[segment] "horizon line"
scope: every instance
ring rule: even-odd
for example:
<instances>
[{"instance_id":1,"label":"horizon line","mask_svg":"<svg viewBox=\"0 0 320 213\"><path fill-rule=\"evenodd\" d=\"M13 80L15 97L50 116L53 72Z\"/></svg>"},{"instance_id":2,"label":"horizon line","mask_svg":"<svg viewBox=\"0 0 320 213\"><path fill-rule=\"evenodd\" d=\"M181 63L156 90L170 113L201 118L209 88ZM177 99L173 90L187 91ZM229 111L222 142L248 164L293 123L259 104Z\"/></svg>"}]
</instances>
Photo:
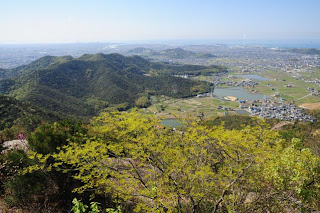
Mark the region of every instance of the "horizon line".
<instances>
[{"instance_id":1,"label":"horizon line","mask_svg":"<svg viewBox=\"0 0 320 213\"><path fill-rule=\"evenodd\" d=\"M50 41L52 42L47 41L43 42L29 41L22 42L10 41L0 41L0 45L44 45L65 44L92 44L97 43L95 44L102 43L100 44L106 43L104 44L112 43L110 44L122 43L131 44L144 42L148 43L153 42L208 42L229 41L283 41L309 41L309 42L314 40L316 41L320 40L320 38L252 38L248 39L234 38L219 38L209 39L211 38L205 39L201 38L183 39L175 38L177 39L146 39L124 40L108 40L102 41L104 40L96 41Z\"/></svg>"}]
</instances>

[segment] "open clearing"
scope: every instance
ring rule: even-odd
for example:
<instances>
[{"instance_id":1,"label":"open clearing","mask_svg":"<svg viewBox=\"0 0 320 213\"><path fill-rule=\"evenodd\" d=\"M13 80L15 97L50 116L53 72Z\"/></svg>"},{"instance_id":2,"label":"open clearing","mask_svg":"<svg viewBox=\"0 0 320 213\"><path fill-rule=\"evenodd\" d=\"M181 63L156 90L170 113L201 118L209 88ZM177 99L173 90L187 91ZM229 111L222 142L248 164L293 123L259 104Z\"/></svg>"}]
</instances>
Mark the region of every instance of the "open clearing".
<instances>
[{"instance_id":1,"label":"open clearing","mask_svg":"<svg viewBox=\"0 0 320 213\"><path fill-rule=\"evenodd\" d=\"M320 103L303 103L305 104L301 104L299 107L306 109L315 110L320 109Z\"/></svg>"},{"instance_id":2,"label":"open clearing","mask_svg":"<svg viewBox=\"0 0 320 213\"><path fill-rule=\"evenodd\" d=\"M153 97L153 104L145 110L149 113L156 113L157 116L163 118L171 118L175 116L180 117L184 117L188 115L197 115L200 113L204 113L205 117L209 117L216 116L225 112L225 110L217 109L218 106L222 106L234 109L238 109L238 102L226 101L222 100L212 97L195 97L184 99L175 99L163 96L159 97Z\"/></svg>"}]
</instances>

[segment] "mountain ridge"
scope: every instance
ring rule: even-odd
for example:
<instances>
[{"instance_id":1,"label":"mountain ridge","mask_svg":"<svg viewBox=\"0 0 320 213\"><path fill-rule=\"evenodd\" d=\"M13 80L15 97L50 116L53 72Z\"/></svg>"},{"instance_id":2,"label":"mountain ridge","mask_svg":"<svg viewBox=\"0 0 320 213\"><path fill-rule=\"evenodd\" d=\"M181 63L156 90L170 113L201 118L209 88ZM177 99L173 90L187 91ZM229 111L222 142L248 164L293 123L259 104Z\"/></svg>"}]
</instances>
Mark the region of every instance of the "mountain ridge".
<instances>
[{"instance_id":1,"label":"mountain ridge","mask_svg":"<svg viewBox=\"0 0 320 213\"><path fill-rule=\"evenodd\" d=\"M209 90L210 85L207 83L174 77L167 73L168 70L179 72L180 66L162 64L150 62L138 56L125 57L119 54L100 54L90 55L86 54L78 58L66 57L51 57L47 56L39 59L27 65L11 70L11 73L15 73L14 77L0 81L0 94L5 94L13 96L23 101L27 101L41 108L52 111L56 111L64 115L74 115L82 117L91 116L108 107L115 107L119 109L126 109L137 105L135 103L139 97L149 97L149 95L165 95L176 98L180 98L192 96ZM197 67L202 69L206 67Z\"/></svg>"},{"instance_id":2,"label":"mountain ridge","mask_svg":"<svg viewBox=\"0 0 320 213\"><path fill-rule=\"evenodd\" d=\"M215 58L216 56L209 53L196 53L192 51L186 50L182 48L178 47L179 48L174 48L157 51L149 48L137 47L139 48L135 48L128 51L128 54L132 54L137 55L151 57L163 57L173 59L184 59L192 57L198 58L202 58L206 59Z\"/></svg>"}]
</instances>

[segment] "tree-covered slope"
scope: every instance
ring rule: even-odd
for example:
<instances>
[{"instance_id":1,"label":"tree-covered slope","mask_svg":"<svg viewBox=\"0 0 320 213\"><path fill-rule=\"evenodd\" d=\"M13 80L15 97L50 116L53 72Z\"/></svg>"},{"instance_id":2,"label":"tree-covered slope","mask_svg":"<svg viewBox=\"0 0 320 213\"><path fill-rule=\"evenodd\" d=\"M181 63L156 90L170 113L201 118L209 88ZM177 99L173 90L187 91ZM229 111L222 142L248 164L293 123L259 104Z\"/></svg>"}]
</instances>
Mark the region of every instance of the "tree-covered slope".
<instances>
[{"instance_id":1,"label":"tree-covered slope","mask_svg":"<svg viewBox=\"0 0 320 213\"><path fill-rule=\"evenodd\" d=\"M0 81L0 92L3 94L8 94L16 97L20 100L27 101L42 108L58 112L65 115L86 116L91 116L95 114L106 107L115 106L119 108L126 108L134 106L137 99L142 96L155 95L165 95L176 98L187 97L203 92L208 91L210 85L207 83L174 77L168 74L179 73L184 70L188 71L207 68L200 66L191 67L185 66L180 66L152 63L138 56L127 57L117 54L97 54L93 55L84 55L78 58L64 57L51 57L47 56L27 65L9 71L16 77Z\"/></svg>"},{"instance_id":2,"label":"tree-covered slope","mask_svg":"<svg viewBox=\"0 0 320 213\"><path fill-rule=\"evenodd\" d=\"M154 57L161 57L171 59L184 59L193 57L194 58L199 58L208 59L216 57L216 56L213 55L208 53L196 53L192 51L186 50L182 48L177 48L167 49L159 51L154 50L147 48L139 47L128 51L128 54L141 55L141 56Z\"/></svg>"},{"instance_id":3,"label":"tree-covered slope","mask_svg":"<svg viewBox=\"0 0 320 213\"><path fill-rule=\"evenodd\" d=\"M9 128L16 125L23 127L27 129L32 129L36 127L42 120L50 121L59 120L59 117L55 114L46 112L30 104L19 101L12 97L4 96L0 95L0 131L5 128Z\"/></svg>"},{"instance_id":4,"label":"tree-covered slope","mask_svg":"<svg viewBox=\"0 0 320 213\"><path fill-rule=\"evenodd\" d=\"M29 71L36 70L40 70L46 68L53 67L58 64L64 62L71 60L72 60L72 57L70 56L64 56L60 57L52 56L45 56L43 57L38 59L34 61L27 65L20 66L16 68L6 70L4 69L0 69L0 79L5 79L14 77L20 74L28 73Z\"/></svg>"}]
</instances>

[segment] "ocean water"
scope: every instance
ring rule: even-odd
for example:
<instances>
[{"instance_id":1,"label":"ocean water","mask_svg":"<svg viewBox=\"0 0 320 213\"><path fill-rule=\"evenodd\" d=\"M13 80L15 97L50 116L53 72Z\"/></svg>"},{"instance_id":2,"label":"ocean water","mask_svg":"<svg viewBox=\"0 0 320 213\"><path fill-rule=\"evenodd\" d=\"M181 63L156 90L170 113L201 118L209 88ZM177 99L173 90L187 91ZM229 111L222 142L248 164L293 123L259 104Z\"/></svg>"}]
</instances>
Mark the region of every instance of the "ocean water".
<instances>
[{"instance_id":1,"label":"ocean water","mask_svg":"<svg viewBox=\"0 0 320 213\"><path fill-rule=\"evenodd\" d=\"M274 48L316 48L320 49L320 39L305 39L297 40L289 39L287 40L224 40L216 41L217 43L234 46L235 45L239 45L244 46L242 45L249 46L260 46Z\"/></svg>"},{"instance_id":2,"label":"ocean water","mask_svg":"<svg viewBox=\"0 0 320 213\"><path fill-rule=\"evenodd\" d=\"M273 48L315 48L320 49L320 39L316 38L318 39L254 39L228 39L196 40L197 39L191 40L164 40L146 41L146 43L150 43L151 44L155 43L164 44L189 45L216 45L239 46L257 46Z\"/></svg>"}]
</instances>

